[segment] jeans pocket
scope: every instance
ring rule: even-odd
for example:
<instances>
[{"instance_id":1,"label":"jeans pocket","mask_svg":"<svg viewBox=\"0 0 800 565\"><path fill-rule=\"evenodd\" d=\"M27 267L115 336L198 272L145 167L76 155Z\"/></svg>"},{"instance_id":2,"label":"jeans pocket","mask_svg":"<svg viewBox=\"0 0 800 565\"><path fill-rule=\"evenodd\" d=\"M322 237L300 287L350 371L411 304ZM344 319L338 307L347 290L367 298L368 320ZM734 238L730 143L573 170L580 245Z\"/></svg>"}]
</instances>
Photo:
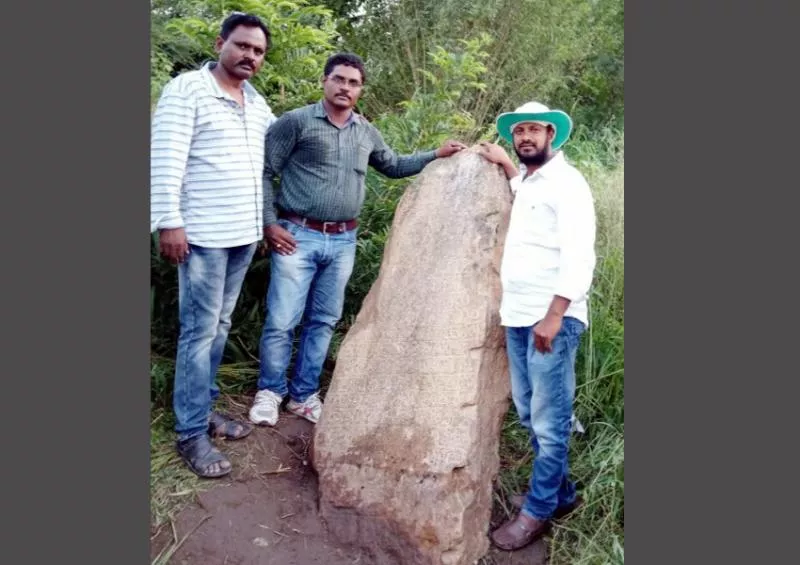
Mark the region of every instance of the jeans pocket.
<instances>
[{"instance_id":1,"label":"jeans pocket","mask_svg":"<svg viewBox=\"0 0 800 565\"><path fill-rule=\"evenodd\" d=\"M277 223L283 228L287 231L294 237L300 229L299 225L286 219L279 219Z\"/></svg>"},{"instance_id":2,"label":"jeans pocket","mask_svg":"<svg viewBox=\"0 0 800 565\"><path fill-rule=\"evenodd\" d=\"M355 228L349 231L344 233L345 238L344 239L348 245L356 246L357 236L359 228L355 226Z\"/></svg>"},{"instance_id":3,"label":"jeans pocket","mask_svg":"<svg viewBox=\"0 0 800 565\"><path fill-rule=\"evenodd\" d=\"M570 317L564 319L563 324L564 335L575 348L579 345L581 337L585 330L584 323L575 318Z\"/></svg>"}]
</instances>

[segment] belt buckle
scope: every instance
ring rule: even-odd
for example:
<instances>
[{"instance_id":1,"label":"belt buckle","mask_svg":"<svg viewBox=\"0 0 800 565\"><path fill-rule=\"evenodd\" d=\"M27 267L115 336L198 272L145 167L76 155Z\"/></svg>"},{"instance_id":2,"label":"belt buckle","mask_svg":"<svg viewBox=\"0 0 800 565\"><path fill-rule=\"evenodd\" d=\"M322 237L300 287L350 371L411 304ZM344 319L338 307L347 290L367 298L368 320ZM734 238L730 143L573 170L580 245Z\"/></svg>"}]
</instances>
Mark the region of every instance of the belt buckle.
<instances>
[{"instance_id":1,"label":"belt buckle","mask_svg":"<svg viewBox=\"0 0 800 565\"><path fill-rule=\"evenodd\" d=\"M334 233L342 233L341 226L340 228L341 224L340 222L323 222L323 228L322 233L324 234L328 234L328 225L337 226L339 226Z\"/></svg>"}]
</instances>

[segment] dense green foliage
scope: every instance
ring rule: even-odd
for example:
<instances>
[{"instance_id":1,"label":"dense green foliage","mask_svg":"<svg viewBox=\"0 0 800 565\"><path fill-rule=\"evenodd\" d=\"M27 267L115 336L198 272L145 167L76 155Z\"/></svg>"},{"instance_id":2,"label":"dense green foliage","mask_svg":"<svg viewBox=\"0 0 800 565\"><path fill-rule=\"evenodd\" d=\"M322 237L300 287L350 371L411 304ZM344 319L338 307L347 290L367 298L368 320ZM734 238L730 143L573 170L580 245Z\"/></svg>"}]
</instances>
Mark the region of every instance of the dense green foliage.
<instances>
[{"instance_id":1,"label":"dense green foliage","mask_svg":"<svg viewBox=\"0 0 800 565\"><path fill-rule=\"evenodd\" d=\"M573 443L573 468L590 503L574 519L557 529L551 551L554 563L623 563L624 441L624 289L623 0L395 0L261 1L153 0L152 5L151 94L154 102L168 78L214 57L213 41L223 17L234 9L262 15L272 33L273 47L261 72L253 82L277 113L318 100L324 59L337 50L352 50L366 58L368 83L358 109L376 124L388 143L400 153L432 148L448 137L470 142L482 139L496 140L493 117L533 98L572 113L577 129L564 151L586 175L594 191L598 216L598 264L591 302L592 323L579 354L577 414L587 431ZM370 170L367 176L367 197L362 214L356 266L347 290L345 314L335 336L330 362L378 272L384 245L397 203L410 179L390 180ZM252 368L257 358L268 276L268 259L255 257L235 312L223 377L230 386L254 387ZM173 357L177 333L177 280L174 268L159 259L153 235L151 268L152 376L153 403L168 406L171 387L169 359ZM530 447L511 410L503 437L501 492L522 488L530 471Z\"/></svg>"},{"instance_id":2,"label":"dense green foliage","mask_svg":"<svg viewBox=\"0 0 800 565\"><path fill-rule=\"evenodd\" d=\"M151 94L154 102L165 82L180 71L195 68L204 61L215 58L213 46L223 20L232 10L256 14L266 23L271 35L271 46L267 63L251 82L265 96L277 114L314 100L319 94L319 80L324 63L333 47L333 40L338 36L331 11L323 6L312 5L306 0L283 0L279 2L239 1L212 2L201 0L159 0L153 2L151 33Z\"/></svg>"}]
</instances>

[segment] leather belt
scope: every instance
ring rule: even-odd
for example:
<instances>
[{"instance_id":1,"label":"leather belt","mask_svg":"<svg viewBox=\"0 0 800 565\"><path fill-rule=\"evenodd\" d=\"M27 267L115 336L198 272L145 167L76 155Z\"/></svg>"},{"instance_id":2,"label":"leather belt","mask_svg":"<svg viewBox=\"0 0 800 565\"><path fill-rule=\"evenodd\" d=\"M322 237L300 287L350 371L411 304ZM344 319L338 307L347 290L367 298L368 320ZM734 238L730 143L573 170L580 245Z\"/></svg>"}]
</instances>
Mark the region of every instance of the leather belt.
<instances>
[{"instance_id":1,"label":"leather belt","mask_svg":"<svg viewBox=\"0 0 800 565\"><path fill-rule=\"evenodd\" d=\"M296 224L324 233L343 233L354 229L358 226L357 218L342 222L325 222L303 217L293 214L280 211L278 215L279 218L284 219Z\"/></svg>"}]
</instances>

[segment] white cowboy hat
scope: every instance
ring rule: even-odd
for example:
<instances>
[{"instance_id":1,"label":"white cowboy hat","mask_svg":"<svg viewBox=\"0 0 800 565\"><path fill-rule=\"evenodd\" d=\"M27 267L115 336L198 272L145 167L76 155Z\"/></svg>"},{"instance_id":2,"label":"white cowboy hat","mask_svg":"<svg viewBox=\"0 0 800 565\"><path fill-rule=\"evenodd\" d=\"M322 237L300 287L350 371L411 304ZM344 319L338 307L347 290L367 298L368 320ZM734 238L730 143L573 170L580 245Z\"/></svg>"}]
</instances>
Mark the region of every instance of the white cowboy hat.
<instances>
[{"instance_id":1,"label":"white cowboy hat","mask_svg":"<svg viewBox=\"0 0 800 565\"><path fill-rule=\"evenodd\" d=\"M553 150L559 149L567 140L571 133L573 124L571 118L564 112L560 110L552 110L538 102L533 101L523 104L514 111L500 114L495 122L499 134L509 142L513 143L513 128L520 122L534 122L552 125L555 131L552 146Z\"/></svg>"}]
</instances>

